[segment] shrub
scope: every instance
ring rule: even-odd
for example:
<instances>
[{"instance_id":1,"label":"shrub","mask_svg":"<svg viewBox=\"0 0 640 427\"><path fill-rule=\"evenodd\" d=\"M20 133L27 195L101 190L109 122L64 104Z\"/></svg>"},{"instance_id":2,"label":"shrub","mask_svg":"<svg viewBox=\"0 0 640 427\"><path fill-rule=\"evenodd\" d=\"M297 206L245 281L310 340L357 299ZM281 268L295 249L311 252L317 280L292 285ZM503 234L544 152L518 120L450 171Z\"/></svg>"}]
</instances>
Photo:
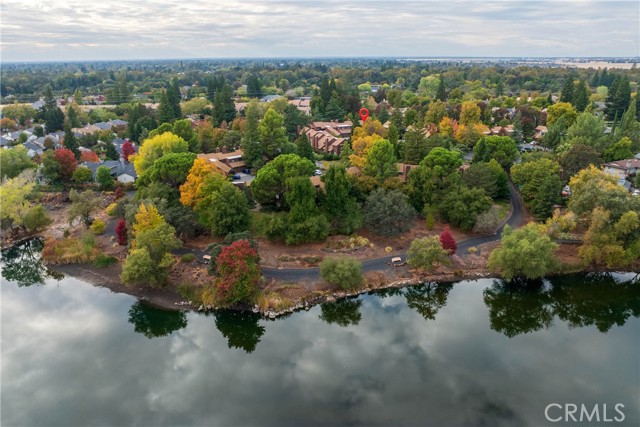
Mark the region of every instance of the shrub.
<instances>
[{"instance_id":1,"label":"shrub","mask_svg":"<svg viewBox=\"0 0 640 427\"><path fill-rule=\"evenodd\" d=\"M479 214L476 220L476 223L473 229L475 233L485 234L494 233L502 221L500 217L500 206L493 205L490 209L484 212Z\"/></svg>"},{"instance_id":2,"label":"shrub","mask_svg":"<svg viewBox=\"0 0 640 427\"><path fill-rule=\"evenodd\" d=\"M188 253L181 256L181 261L185 263L188 263L193 261L196 259L196 255L193 253Z\"/></svg>"},{"instance_id":3,"label":"shrub","mask_svg":"<svg viewBox=\"0 0 640 427\"><path fill-rule=\"evenodd\" d=\"M204 292L202 297L206 304L214 303L219 306L227 306L232 305L241 301L247 301L255 292L261 275L260 268L258 264L258 255L256 251L248 240L238 240L227 246L223 247L216 260L216 264L219 275L214 282L213 288L209 288Z\"/></svg>"},{"instance_id":4,"label":"shrub","mask_svg":"<svg viewBox=\"0 0 640 427\"><path fill-rule=\"evenodd\" d=\"M111 203L105 210L108 216L114 217L117 216L118 208L118 204L116 203Z\"/></svg>"},{"instance_id":5,"label":"shrub","mask_svg":"<svg viewBox=\"0 0 640 427\"><path fill-rule=\"evenodd\" d=\"M96 257L96 259L94 263L97 267L104 268L116 263L118 259L112 256L108 256L103 254L101 254Z\"/></svg>"},{"instance_id":6,"label":"shrub","mask_svg":"<svg viewBox=\"0 0 640 427\"><path fill-rule=\"evenodd\" d=\"M337 258L332 257L330 258L325 258L320 265L320 272L323 279L332 285L336 285L345 290L352 289L358 286L363 282L362 263L355 259L344 257Z\"/></svg>"},{"instance_id":7,"label":"shrub","mask_svg":"<svg viewBox=\"0 0 640 427\"><path fill-rule=\"evenodd\" d=\"M96 235L100 235L104 233L106 226L105 222L100 219L95 219L90 227L94 234Z\"/></svg>"},{"instance_id":8,"label":"shrub","mask_svg":"<svg viewBox=\"0 0 640 427\"><path fill-rule=\"evenodd\" d=\"M367 199L363 210L365 224L371 231L384 236L392 236L400 234L410 229L412 225L415 214L415 210L409 205L407 196L396 190L390 190L378 189L371 193Z\"/></svg>"}]
</instances>

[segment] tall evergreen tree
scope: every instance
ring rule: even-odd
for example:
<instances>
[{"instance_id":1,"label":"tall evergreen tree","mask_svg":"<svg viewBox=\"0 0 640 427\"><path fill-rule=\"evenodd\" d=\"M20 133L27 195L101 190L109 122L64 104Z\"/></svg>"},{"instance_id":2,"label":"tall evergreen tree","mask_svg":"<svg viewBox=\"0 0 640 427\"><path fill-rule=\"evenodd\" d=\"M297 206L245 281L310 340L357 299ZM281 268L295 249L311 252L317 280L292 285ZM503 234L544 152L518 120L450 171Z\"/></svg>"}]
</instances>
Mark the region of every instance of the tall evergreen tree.
<instances>
[{"instance_id":1,"label":"tall evergreen tree","mask_svg":"<svg viewBox=\"0 0 640 427\"><path fill-rule=\"evenodd\" d=\"M585 80L581 79L575 89L572 102L575 107L577 111L582 112L585 110L589 103L589 91L586 84Z\"/></svg>"},{"instance_id":2,"label":"tall evergreen tree","mask_svg":"<svg viewBox=\"0 0 640 427\"><path fill-rule=\"evenodd\" d=\"M436 99L444 102L446 99L445 88L444 79L442 75L441 74L439 81L439 83L436 95Z\"/></svg>"},{"instance_id":3,"label":"tall evergreen tree","mask_svg":"<svg viewBox=\"0 0 640 427\"><path fill-rule=\"evenodd\" d=\"M300 137L297 142L297 148L296 153L301 157L306 158L315 163L315 158L313 149L306 134L302 133Z\"/></svg>"},{"instance_id":4,"label":"tall evergreen tree","mask_svg":"<svg viewBox=\"0 0 640 427\"><path fill-rule=\"evenodd\" d=\"M72 105L70 105L67 113L68 115L68 119L69 123L72 128L77 128L81 126L81 124L79 120L76 112Z\"/></svg>"},{"instance_id":5,"label":"tall evergreen tree","mask_svg":"<svg viewBox=\"0 0 640 427\"><path fill-rule=\"evenodd\" d=\"M174 110L171 104L166 91L163 90L161 94L158 109L158 119L160 123L171 123L175 118L174 114Z\"/></svg>"},{"instance_id":6,"label":"tall evergreen tree","mask_svg":"<svg viewBox=\"0 0 640 427\"><path fill-rule=\"evenodd\" d=\"M630 89L630 84L627 76L617 76L609 91L609 94L606 100L606 110L607 118L611 120L616 117L620 117L629 106L631 100L630 97L631 90Z\"/></svg>"},{"instance_id":7,"label":"tall evergreen tree","mask_svg":"<svg viewBox=\"0 0 640 427\"><path fill-rule=\"evenodd\" d=\"M344 167L335 166L331 166L327 171L323 177L325 185L325 196L323 200L323 208L331 227L332 233L341 234L350 234L362 225L362 217L360 209L355 198L351 196L351 185L345 171Z\"/></svg>"},{"instance_id":8,"label":"tall evergreen tree","mask_svg":"<svg viewBox=\"0 0 640 427\"><path fill-rule=\"evenodd\" d=\"M247 96L251 98L262 98L263 95L262 90L262 85L259 79L256 75L251 75L247 81Z\"/></svg>"},{"instance_id":9,"label":"tall evergreen tree","mask_svg":"<svg viewBox=\"0 0 640 427\"><path fill-rule=\"evenodd\" d=\"M221 89L217 91L214 97L213 108L213 117L215 125L219 127L224 122L231 123L236 116L236 112L233 97L233 90L230 85L224 84Z\"/></svg>"},{"instance_id":10,"label":"tall evergreen tree","mask_svg":"<svg viewBox=\"0 0 640 427\"><path fill-rule=\"evenodd\" d=\"M258 103L252 100L245 109L245 114L246 118L244 131L241 142L243 153L243 158L247 165L257 170L262 166L263 162L262 157L264 153L263 147L260 143L259 122L261 118Z\"/></svg>"},{"instance_id":11,"label":"tall evergreen tree","mask_svg":"<svg viewBox=\"0 0 640 427\"><path fill-rule=\"evenodd\" d=\"M171 82L167 91L167 97L170 105L173 111L173 118L177 119L182 117L181 109L180 107L181 95L178 80L174 78Z\"/></svg>"},{"instance_id":12,"label":"tall evergreen tree","mask_svg":"<svg viewBox=\"0 0 640 427\"><path fill-rule=\"evenodd\" d=\"M574 89L573 76L568 76L565 82L561 93L560 102L569 102L569 103L573 102L574 93Z\"/></svg>"},{"instance_id":13,"label":"tall evergreen tree","mask_svg":"<svg viewBox=\"0 0 640 427\"><path fill-rule=\"evenodd\" d=\"M77 160L80 158L79 144L73 132L72 132L69 122L64 127L64 147L73 152Z\"/></svg>"},{"instance_id":14,"label":"tall evergreen tree","mask_svg":"<svg viewBox=\"0 0 640 427\"><path fill-rule=\"evenodd\" d=\"M273 109L269 108L258 127L261 143L264 148L264 153L271 159L275 158L281 151L282 147L287 141L286 130L284 126L284 119L282 115L278 113Z\"/></svg>"}]
</instances>

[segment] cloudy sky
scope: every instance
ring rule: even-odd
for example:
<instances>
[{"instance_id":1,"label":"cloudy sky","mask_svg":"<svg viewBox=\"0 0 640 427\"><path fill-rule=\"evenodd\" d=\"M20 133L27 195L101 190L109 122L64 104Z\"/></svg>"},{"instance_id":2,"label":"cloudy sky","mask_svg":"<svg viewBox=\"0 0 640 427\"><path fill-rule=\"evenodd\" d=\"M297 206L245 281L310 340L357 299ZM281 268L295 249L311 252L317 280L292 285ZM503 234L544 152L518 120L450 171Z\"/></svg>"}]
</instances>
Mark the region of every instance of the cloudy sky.
<instances>
[{"instance_id":1,"label":"cloudy sky","mask_svg":"<svg viewBox=\"0 0 640 427\"><path fill-rule=\"evenodd\" d=\"M413 1L331 1L175 0L1 0L1 61L32 61L179 58L251 57L402 56L640 56L640 2L634 1Z\"/></svg>"}]
</instances>

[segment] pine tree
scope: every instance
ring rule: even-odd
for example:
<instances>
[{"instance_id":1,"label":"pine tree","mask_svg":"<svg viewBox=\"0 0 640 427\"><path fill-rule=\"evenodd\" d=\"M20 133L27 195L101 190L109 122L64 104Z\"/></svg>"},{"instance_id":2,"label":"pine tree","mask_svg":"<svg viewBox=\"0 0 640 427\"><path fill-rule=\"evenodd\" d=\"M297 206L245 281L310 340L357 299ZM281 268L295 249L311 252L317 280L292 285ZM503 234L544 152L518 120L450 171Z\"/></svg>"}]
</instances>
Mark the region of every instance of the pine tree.
<instances>
[{"instance_id":1,"label":"pine tree","mask_svg":"<svg viewBox=\"0 0 640 427\"><path fill-rule=\"evenodd\" d=\"M262 98L263 95L262 90L262 85L260 81L257 76L253 75L248 78L247 83L247 96L251 98Z\"/></svg>"},{"instance_id":2,"label":"pine tree","mask_svg":"<svg viewBox=\"0 0 640 427\"><path fill-rule=\"evenodd\" d=\"M69 123L72 128L77 128L81 126L81 125L76 112L72 105L70 105L68 111L68 119Z\"/></svg>"},{"instance_id":3,"label":"pine tree","mask_svg":"<svg viewBox=\"0 0 640 427\"><path fill-rule=\"evenodd\" d=\"M225 121L228 125L232 122L236 115L235 105L232 97L233 93L233 89L228 84L224 84L215 94L213 105L213 117L215 125L219 127Z\"/></svg>"},{"instance_id":4,"label":"pine tree","mask_svg":"<svg viewBox=\"0 0 640 427\"><path fill-rule=\"evenodd\" d=\"M160 97L160 102L158 108L158 120L162 123L171 123L175 118L173 109L166 91L163 90Z\"/></svg>"},{"instance_id":5,"label":"pine tree","mask_svg":"<svg viewBox=\"0 0 640 427\"><path fill-rule=\"evenodd\" d=\"M64 127L64 147L73 152L76 159L79 159L80 155L79 147L78 142L74 134L71 129L70 124L67 123Z\"/></svg>"},{"instance_id":6,"label":"pine tree","mask_svg":"<svg viewBox=\"0 0 640 427\"><path fill-rule=\"evenodd\" d=\"M574 95L574 88L573 77L569 76L566 80L561 93L560 102L567 102L571 103L573 101Z\"/></svg>"},{"instance_id":7,"label":"pine tree","mask_svg":"<svg viewBox=\"0 0 640 427\"><path fill-rule=\"evenodd\" d=\"M446 99L445 88L444 79L441 75L440 78L439 84L436 95L436 99L444 102Z\"/></svg>"},{"instance_id":8,"label":"pine tree","mask_svg":"<svg viewBox=\"0 0 640 427\"><path fill-rule=\"evenodd\" d=\"M251 101L245 110L245 117L246 115L245 127L241 143L243 151L243 159L245 160L246 164L255 169L259 169L262 164L262 157L264 153L263 147L260 143L259 122L261 117L258 104L254 101Z\"/></svg>"},{"instance_id":9,"label":"pine tree","mask_svg":"<svg viewBox=\"0 0 640 427\"><path fill-rule=\"evenodd\" d=\"M591 82L591 86L597 88L599 85L600 87L600 77L599 70L596 70L596 71L592 78Z\"/></svg>"},{"instance_id":10,"label":"pine tree","mask_svg":"<svg viewBox=\"0 0 640 427\"><path fill-rule=\"evenodd\" d=\"M173 111L173 118L176 119L181 118L182 116L180 105L181 95L179 85L177 79L172 79L172 80L167 91L167 98L171 107Z\"/></svg>"},{"instance_id":11,"label":"pine tree","mask_svg":"<svg viewBox=\"0 0 640 427\"><path fill-rule=\"evenodd\" d=\"M297 154L301 157L306 158L315 163L315 158L313 148L310 143L306 134L303 133L297 142Z\"/></svg>"},{"instance_id":12,"label":"pine tree","mask_svg":"<svg viewBox=\"0 0 640 427\"><path fill-rule=\"evenodd\" d=\"M581 79L575 89L572 102L575 107L579 112L583 112L589 104L589 91L586 84L585 80Z\"/></svg>"}]
</instances>

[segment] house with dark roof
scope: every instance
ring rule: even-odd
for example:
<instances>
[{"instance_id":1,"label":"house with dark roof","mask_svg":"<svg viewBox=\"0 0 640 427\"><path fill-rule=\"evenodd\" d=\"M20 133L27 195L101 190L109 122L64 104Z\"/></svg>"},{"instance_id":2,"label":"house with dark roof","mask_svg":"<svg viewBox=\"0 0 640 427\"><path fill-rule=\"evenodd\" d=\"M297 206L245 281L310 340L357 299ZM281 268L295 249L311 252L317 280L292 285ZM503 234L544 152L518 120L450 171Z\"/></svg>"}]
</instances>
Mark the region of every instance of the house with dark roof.
<instances>
[{"instance_id":1,"label":"house with dark roof","mask_svg":"<svg viewBox=\"0 0 640 427\"><path fill-rule=\"evenodd\" d=\"M348 138L351 136L352 122L348 121L344 122L313 122L301 131L308 137L310 143L315 151L320 151L339 155Z\"/></svg>"},{"instance_id":2,"label":"house with dark roof","mask_svg":"<svg viewBox=\"0 0 640 427\"><path fill-rule=\"evenodd\" d=\"M92 171L93 177L95 181L97 169L102 166L109 167L112 177L122 183L132 183L138 178L133 163L124 161L123 158L119 160L110 160L99 162L84 162L79 165L87 167Z\"/></svg>"}]
</instances>

